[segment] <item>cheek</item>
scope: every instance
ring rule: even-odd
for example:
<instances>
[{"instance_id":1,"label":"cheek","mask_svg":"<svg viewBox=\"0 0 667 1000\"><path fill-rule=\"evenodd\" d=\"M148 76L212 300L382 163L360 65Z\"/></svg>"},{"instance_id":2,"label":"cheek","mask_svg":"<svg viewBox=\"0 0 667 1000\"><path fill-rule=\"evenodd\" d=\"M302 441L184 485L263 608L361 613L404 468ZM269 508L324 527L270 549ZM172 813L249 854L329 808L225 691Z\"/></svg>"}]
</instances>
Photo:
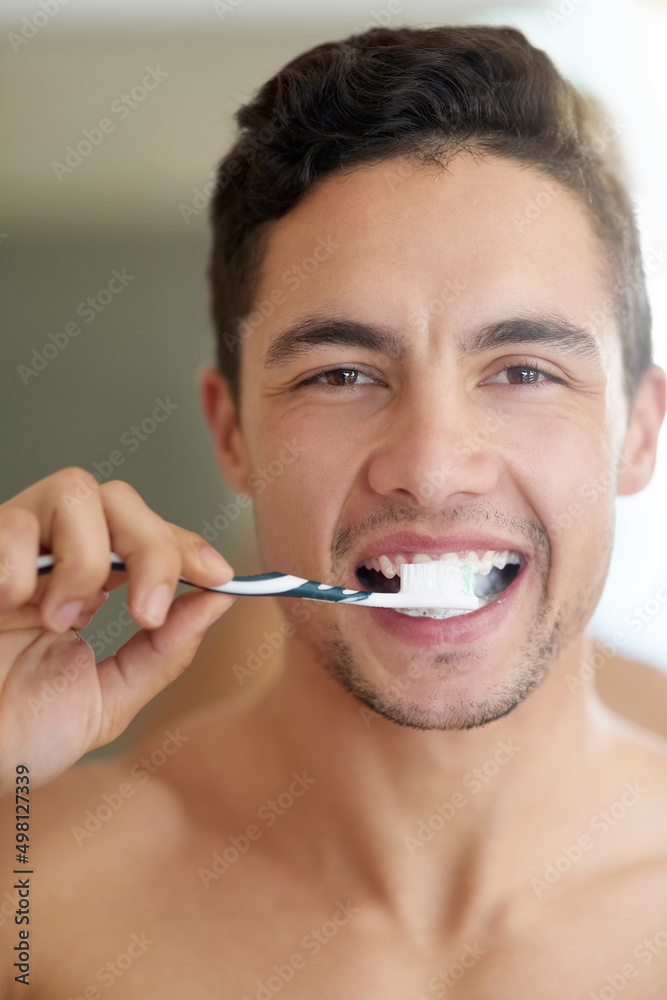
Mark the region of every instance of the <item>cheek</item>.
<instances>
[{"instance_id":1,"label":"cheek","mask_svg":"<svg viewBox=\"0 0 667 1000\"><path fill-rule=\"evenodd\" d=\"M529 476L535 487L531 502L549 537L553 573L596 576L600 567L608 565L614 534L616 482L613 457L607 441L599 427L573 426L571 422L554 420L542 430L534 445L534 461L524 464L526 481Z\"/></svg>"},{"instance_id":2,"label":"cheek","mask_svg":"<svg viewBox=\"0 0 667 1000\"><path fill-rule=\"evenodd\" d=\"M258 436L261 444L253 458L254 471L251 480L254 496L256 518L265 557L271 569L288 570L304 576L314 572L329 558L331 542L347 497L356 479L359 460L356 446L332 424L324 427L305 420L282 425L280 437L266 432Z\"/></svg>"}]
</instances>

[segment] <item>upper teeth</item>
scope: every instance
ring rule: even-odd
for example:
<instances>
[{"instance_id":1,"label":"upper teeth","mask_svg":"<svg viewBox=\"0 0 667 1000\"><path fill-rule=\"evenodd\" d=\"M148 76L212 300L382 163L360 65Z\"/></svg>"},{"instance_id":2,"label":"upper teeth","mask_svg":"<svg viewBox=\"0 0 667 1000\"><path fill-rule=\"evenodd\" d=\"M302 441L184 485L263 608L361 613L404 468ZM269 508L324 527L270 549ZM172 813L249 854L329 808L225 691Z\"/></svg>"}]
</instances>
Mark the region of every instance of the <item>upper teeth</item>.
<instances>
[{"instance_id":1,"label":"upper teeth","mask_svg":"<svg viewBox=\"0 0 667 1000\"><path fill-rule=\"evenodd\" d=\"M363 561L361 565L382 573L386 578L392 578L398 574L398 567L405 563L421 563L439 560L464 565L471 566L477 574L488 575L493 567L502 569L509 563L520 564L520 554L510 550L498 551L488 550L484 553L472 551L464 553L449 552L436 556L421 553L408 555L400 554L384 555Z\"/></svg>"}]
</instances>

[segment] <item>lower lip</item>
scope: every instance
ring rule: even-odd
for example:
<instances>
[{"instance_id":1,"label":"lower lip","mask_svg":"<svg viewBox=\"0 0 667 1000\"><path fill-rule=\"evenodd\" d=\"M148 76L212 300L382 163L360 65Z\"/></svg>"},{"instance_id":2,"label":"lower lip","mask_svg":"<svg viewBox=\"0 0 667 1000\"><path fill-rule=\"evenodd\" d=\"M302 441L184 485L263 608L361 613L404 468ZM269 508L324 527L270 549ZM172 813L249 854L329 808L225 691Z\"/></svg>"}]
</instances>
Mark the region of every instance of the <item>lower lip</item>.
<instances>
[{"instance_id":1,"label":"lower lip","mask_svg":"<svg viewBox=\"0 0 667 1000\"><path fill-rule=\"evenodd\" d=\"M406 615L391 609L373 608L366 609L377 624L394 638L412 646L431 647L445 644L450 645L461 645L474 642L488 635L498 628L515 603L527 570L527 564L521 570L509 587L493 602L476 611L442 620L425 617L415 617Z\"/></svg>"}]
</instances>

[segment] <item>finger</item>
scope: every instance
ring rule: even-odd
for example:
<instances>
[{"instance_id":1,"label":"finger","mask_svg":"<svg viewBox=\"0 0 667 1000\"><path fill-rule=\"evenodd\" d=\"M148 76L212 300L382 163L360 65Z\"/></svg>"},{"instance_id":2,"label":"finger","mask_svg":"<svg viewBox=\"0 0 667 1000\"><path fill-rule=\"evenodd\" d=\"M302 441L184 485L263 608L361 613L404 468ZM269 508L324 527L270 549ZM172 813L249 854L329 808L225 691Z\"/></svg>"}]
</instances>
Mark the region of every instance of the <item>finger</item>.
<instances>
[{"instance_id":1,"label":"finger","mask_svg":"<svg viewBox=\"0 0 667 1000\"><path fill-rule=\"evenodd\" d=\"M50 574L41 605L43 624L52 631L63 633L79 618L82 609L103 587L109 575L110 540L99 494L100 489L94 477L85 470L73 467L59 471L39 484L41 488L31 499L32 508L40 523L42 545L51 550L54 558L54 567Z\"/></svg>"},{"instance_id":2,"label":"finger","mask_svg":"<svg viewBox=\"0 0 667 1000\"><path fill-rule=\"evenodd\" d=\"M234 574L233 569L220 553L211 546L198 534L174 524L167 522L180 549L182 563L181 576L193 583L207 587L222 585L229 582Z\"/></svg>"},{"instance_id":3,"label":"finger","mask_svg":"<svg viewBox=\"0 0 667 1000\"><path fill-rule=\"evenodd\" d=\"M39 522L35 514L28 510L20 508L8 508L3 506L0 510L0 614L23 605L33 595L38 582L36 566L36 560L39 550Z\"/></svg>"},{"instance_id":4,"label":"finger","mask_svg":"<svg viewBox=\"0 0 667 1000\"><path fill-rule=\"evenodd\" d=\"M43 629L42 614L41 609L35 603L29 602L0 615L0 633L24 630ZM101 590L85 603L78 616L70 627L76 631L80 631L88 626L96 613L104 605L109 595L106 590Z\"/></svg>"},{"instance_id":5,"label":"finger","mask_svg":"<svg viewBox=\"0 0 667 1000\"><path fill-rule=\"evenodd\" d=\"M130 484L120 481L106 483L102 491L102 502L109 529L113 550L124 560L127 569L128 595L128 607L131 615L138 623L148 628L156 628L164 623L180 576L181 560L177 544L168 523L150 508Z\"/></svg>"},{"instance_id":6,"label":"finger","mask_svg":"<svg viewBox=\"0 0 667 1000\"><path fill-rule=\"evenodd\" d=\"M102 589L84 604L78 617L72 624L71 627L74 631L81 631L87 627L91 622L95 615L106 602L109 596L109 591Z\"/></svg>"},{"instance_id":7,"label":"finger","mask_svg":"<svg viewBox=\"0 0 667 1000\"><path fill-rule=\"evenodd\" d=\"M138 712L154 697L189 666L206 631L233 603L235 598L229 595L197 592L190 592L177 598L172 604L166 621L159 629L138 631L115 655L98 663L98 674L103 703L103 722L96 746L105 745L122 732Z\"/></svg>"},{"instance_id":8,"label":"finger","mask_svg":"<svg viewBox=\"0 0 667 1000\"><path fill-rule=\"evenodd\" d=\"M102 500L114 550L124 559L128 572L128 608L136 621L148 628L159 628L165 621L179 578L188 574L207 585L230 580L234 572L221 557L212 556L211 568L207 569L206 557L202 550L210 548L199 536L166 522L150 508L129 484L117 482L107 484L101 489Z\"/></svg>"}]
</instances>

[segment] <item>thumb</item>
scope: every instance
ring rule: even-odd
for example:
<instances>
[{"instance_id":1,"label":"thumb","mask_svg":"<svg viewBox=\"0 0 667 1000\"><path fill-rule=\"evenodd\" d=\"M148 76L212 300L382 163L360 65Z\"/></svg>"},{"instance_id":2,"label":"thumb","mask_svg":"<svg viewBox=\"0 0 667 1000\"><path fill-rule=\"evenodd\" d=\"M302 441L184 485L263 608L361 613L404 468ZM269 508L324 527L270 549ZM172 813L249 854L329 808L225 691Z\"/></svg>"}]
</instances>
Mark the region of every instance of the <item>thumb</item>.
<instances>
[{"instance_id":1,"label":"thumb","mask_svg":"<svg viewBox=\"0 0 667 1000\"><path fill-rule=\"evenodd\" d=\"M139 631L112 656L100 662L97 667L102 701L102 722L95 747L104 745L117 737L142 708L190 665L207 629L233 604L235 596L198 591L181 595L173 601L164 624L159 629Z\"/></svg>"}]
</instances>

